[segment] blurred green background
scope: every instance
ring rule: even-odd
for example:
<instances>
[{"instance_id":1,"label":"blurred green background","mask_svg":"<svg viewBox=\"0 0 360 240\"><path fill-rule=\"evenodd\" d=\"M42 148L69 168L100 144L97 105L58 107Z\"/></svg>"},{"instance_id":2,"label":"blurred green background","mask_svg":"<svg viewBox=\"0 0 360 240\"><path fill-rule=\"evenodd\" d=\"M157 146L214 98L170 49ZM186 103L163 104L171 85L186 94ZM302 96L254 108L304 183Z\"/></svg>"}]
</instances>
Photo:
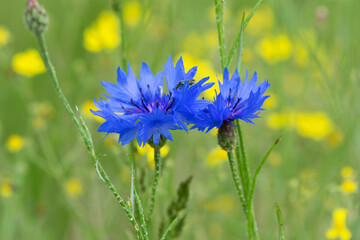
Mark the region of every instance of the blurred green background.
<instances>
[{"instance_id":1,"label":"blurred green background","mask_svg":"<svg viewBox=\"0 0 360 240\"><path fill-rule=\"evenodd\" d=\"M250 77L257 70L258 80L269 79L271 97L265 104L266 110L255 121L255 125L242 124L252 171L275 140L282 134L282 140L270 157L260 176L255 193L255 208L261 239L277 239L278 233L274 201L278 201L283 213L288 239L351 239L360 239L358 177L360 153L359 105L360 99L360 61L359 0L312 1L308 0L265 0L246 29L241 77L248 69ZM23 17L25 2L0 0L0 234L0 240L21 239L135 239L128 221L119 205L97 176L84 145L72 121L57 97L38 55L36 39L25 27ZM95 109L92 103L94 97L98 100L104 91L99 80L116 82L116 68L121 65L121 56L118 18L111 11L111 1L64 0L60 1L41 0L51 19L46 36L50 55L56 68L60 84L72 106L78 106L91 130L98 153L102 153L101 161L123 197L129 195L130 169L126 155L127 149L119 146L115 134L104 139L104 134L95 131L101 122L90 114L89 108ZM178 184L193 174L185 226L179 239L246 239L246 225L235 191L225 153L217 148L216 132L207 134L193 131L189 133L174 132L174 142L170 142L164 150L165 166L160 182L151 235L157 237L160 220L166 213L166 208L175 196ZM211 81L216 81L216 74L221 79L220 63L213 1L124 0L126 58L137 73L142 61L148 62L154 72L161 71L170 53L174 61L183 56L186 68L199 65L197 79L210 75ZM227 52L240 28L241 16L244 9L248 14L256 1L243 1L227 0L225 22ZM136 157L138 180L143 182L139 191L146 206L153 174L153 162L151 148L138 149ZM214 94L213 89L204 95L210 100ZM230 68L232 73L235 68L235 59Z\"/></svg>"}]
</instances>

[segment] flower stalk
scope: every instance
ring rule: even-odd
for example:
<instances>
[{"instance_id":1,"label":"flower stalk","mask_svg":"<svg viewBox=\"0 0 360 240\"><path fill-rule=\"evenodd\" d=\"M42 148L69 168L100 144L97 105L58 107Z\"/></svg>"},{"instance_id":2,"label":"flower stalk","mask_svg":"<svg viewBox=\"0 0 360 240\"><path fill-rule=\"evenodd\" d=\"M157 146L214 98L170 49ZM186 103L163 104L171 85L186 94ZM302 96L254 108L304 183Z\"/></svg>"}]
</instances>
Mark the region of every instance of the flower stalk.
<instances>
[{"instance_id":1,"label":"flower stalk","mask_svg":"<svg viewBox=\"0 0 360 240\"><path fill-rule=\"evenodd\" d=\"M154 153L155 169L154 178L152 187L152 191L150 200L150 204L148 217L148 221L150 221L155 207L155 203L156 199L157 188L161 172L161 155L160 151L161 147L157 145L155 146L154 147Z\"/></svg>"}]
</instances>

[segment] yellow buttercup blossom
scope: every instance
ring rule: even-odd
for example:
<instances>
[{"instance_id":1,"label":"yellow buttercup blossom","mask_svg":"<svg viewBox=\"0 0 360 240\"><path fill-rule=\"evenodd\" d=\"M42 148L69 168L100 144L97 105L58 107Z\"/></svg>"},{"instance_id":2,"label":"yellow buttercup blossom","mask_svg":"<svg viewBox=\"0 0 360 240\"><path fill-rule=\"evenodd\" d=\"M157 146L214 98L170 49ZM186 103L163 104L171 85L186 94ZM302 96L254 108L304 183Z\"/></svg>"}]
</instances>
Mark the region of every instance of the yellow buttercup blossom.
<instances>
[{"instance_id":1,"label":"yellow buttercup blossom","mask_svg":"<svg viewBox=\"0 0 360 240\"><path fill-rule=\"evenodd\" d=\"M12 67L13 71L17 73L25 76L30 77L43 73L46 71L45 67L43 63L40 55L38 51L34 49L29 49L25 51L15 54L12 59Z\"/></svg>"},{"instance_id":2,"label":"yellow buttercup blossom","mask_svg":"<svg viewBox=\"0 0 360 240\"><path fill-rule=\"evenodd\" d=\"M93 114L90 110L96 111L99 110L95 105L93 101L86 101L86 102L82 104L80 111L82 116L86 117L87 118L94 119L99 122L104 122L104 119L100 117Z\"/></svg>"},{"instance_id":3,"label":"yellow buttercup blossom","mask_svg":"<svg viewBox=\"0 0 360 240\"><path fill-rule=\"evenodd\" d=\"M141 7L138 1L132 1L130 2L126 2L124 6L124 18L125 24L126 24L131 27L136 27L138 24L140 20L142 12Z\"/></svg>"},{"instance_id":4,"label":"yellow buttercup blossom","mask_svg":"<svg viewBox=\"0 0 360 240\"><path fill-rule=\"evenodd\" d=\"M342 168L341 172L341 176L345 179L349 179L353 178L355 174L354 175L354 171L353 168L349 166L346 166Z\"/></svg>"},{"instance_id":5,"label":"yellow buttercup blossom","mask_svg":"<svg viewBox=\"0 0 360 240\"><path fill-rule=\"evenodd\" d=\"M147 144L143 147L137 147L137 150L140 155L145 155L147 156L148 164L151 169L154 169L155 167L154 154L154 149L148 144ZM165 158L168 154L170 150L170 149L167 144L160 149L160 152L161 158Z\"/></svg>"},{"instance_id":6,"label":"yellow buttercup blossom","mask_svg":"<svg viewBox=\"0 0 360 240\"><path fill-rule=\"evenodd\" d=\"M112 50L120 44L119 29L120 26L119 21L115 14L110 11L103 11L99 16L95 23L84 31L84 45L85 49L91 52L98 52L104 49L108 50Z\"/></svg>"},{"instance_id":7,"label":"yellow buttercup blossom","mask_svg":"<svg viewBox=\"0 0 360 240\"><path fill-rule=\"evenodd\" d=\"M322 112L317 112L319 113L301 113L298 115L297 124L296 129L297 127L297 131L301 136L311 138L315 140L321 140L328 136L332 131L333 131L334 127L332 122L326 114Z\"/></svg>"},{"instance_id":8,"label":"yellow buttercup blossom","mask_svg":"<svg viewBox=\"0 0 360 240\"><path fill-rule=\"evenodd\" d=\"M7 149L11 152L17 152L21 150L23 148L24 144L24 140L21 136L17 135L11 135L8 139L6 145Z\"/></svg>"},{"instance_id":9,"label":"yellow buttercup blossom","mask_svg":"<svg viewBox=\"0 0 360 240\"><path fill-rule=\"evenodd\" d=\"M83 185L81 181L79 179L75 178L70 178L72 179L67 180L65 184L65 190L68 195L73 197L77 197L81 195L83 192Z\"/></svg>"},{"instance_id":10,"label":"yellow buttercup blossom","mask_svg":"<svg viewBox=\"0 0 360 240\"><path fill-rule=\"evenodd\" d=\"M0 47L5 45L9 42L10 36L9 32L4 28L0 26Z\"/></svg>"},{"instance_id":11,"label":"yellow buttercup blossom","mask_svg":"<svg viewBox=\"0 0 360 240\"><path fill-rule=\"evenodd\" d=\"M293 47L291 42L287 35L283 34L273 37L266 37L260 41L257 45L257 51L260 56L268 63L270 64L274 64L279 62L284 61L289 59L292 53Z\"/></svg>"},{"instance_id":12,"label":"yellow buttercup blossom","mask_svg":"<svg viewBox=\"0 0 360 240\"><path fill-rule=\"evenodd\" d=\"M218 147L214 149L207 155L206 162L206 164L210 166L211 167L213 167L223 162L226 162L228 158L227 157L227 152L223 150L219 147Z\"/></svg>"},{"instance_id":13,"label":"yellow buttercup blossom","mask_svg":"<svg viewBox=\"0 0 360 240\"><path fill-rule=\"evenodd\" d=\"M335 239L339 238L341 240L347 240L351 239L352 235L348 228L346 226L346 222L347 210L343 208L338 208L333 211L333 226L326 233L326 238L329 239Z\"/></svg>"},{"instance_id":14,"label":"yellow buttercup blossom","mask_svg":"<svg viewBox=\"0 0 360 240\"><path fill-rule=\"evenodd\" d=\"M10 180L8 179L2 179L2 181L0 183L0 193L3 198L7 198L11 197L14 191L13 187Z\"/></svg>"},{"instance_id":15,"label":"yellow buttercup blossom","mask_svg":"<svg viewBox=\"0 0 360 240\"><path fill-rule=\"evenodd\" d=\"M265 31L266 32L269 31L273 28L274 24L274 15L271 9L268 5L263 5L262 7L258 8L253 16L246 29L246 30L249 34L257 36L259 35L263 35ZM242 10L239 14L238 21L240 25L242 18L243 12ZM250 15L251 9L248 9L245 11L247 16L249 13Z\"/></svg>"},{"instance_id":16,"label":"yellow buttercup blossom","mask_svg":"<svg viewBox=\"0 0 360 240\"><path fill-rule=\"evenodd\" d=\"M355 193L357 190L357 186L355 182L351 180L346 180L342 182L341 188L342 192L349 194L351 193Z\"/></svg>"}]
</instances>

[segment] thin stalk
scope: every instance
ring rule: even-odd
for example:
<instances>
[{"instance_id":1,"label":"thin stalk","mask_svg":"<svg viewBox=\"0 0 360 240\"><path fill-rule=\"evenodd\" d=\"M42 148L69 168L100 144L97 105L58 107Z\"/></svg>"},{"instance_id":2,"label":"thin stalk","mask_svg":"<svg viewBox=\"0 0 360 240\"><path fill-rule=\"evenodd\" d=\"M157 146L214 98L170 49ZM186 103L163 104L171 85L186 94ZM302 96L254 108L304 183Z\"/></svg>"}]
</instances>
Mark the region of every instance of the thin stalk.
<instances>
[{"instance_id":1,"label":"thin stalk","mask_svg":"<svg viewBox=\"0 0 360 240\"><path fill-rule=\"evenodd\" d=\"M79 120L76 116L75 113L68 102L59 84L55 70L52 64L48 53L47 48L46 42L43 34L37 35L36 36L39 46L40 54L46 69L53 83L55 89L61 101L72 118L88 150L97 172L99 176L104 182L112 192L114 196L125 212L133 227L137 235L138 239L143 240L143 238L139 230L139 228L133 215L121 197L116 190L102 166L98 159L98 157L95 152L92 139L89 131L86 125L79 115Z\"/></svg>"},{"instance_id":2,"label":"thin stalk","mask_svg":"<svg viewBox=\"0 0 360 240\"><path fill-rule=\"evenodd\" d=\"M144 238L144 240L148 240L148 233L145 219L144 212L141 202L140 198L135 189L134 188L135 198L135 199L137 207L140 217L140 223L141 223L140 227L142 234Z\"/></svg>"},{"instance_id":3,"label":"thin stalk","mask_svg":"<svg viewBox=\"0 0 360 240\"><path fill-rule=\"evenodd\" d=\"M228 151L227 153L230 167L232 173L233 181L234 181L237 192L238 195L244 211L245 215L247 215L246 199L244 198L243 193L243 192L239 179L235 165L233 153L232 151Z\"/></svg>"},{"instance_id":4,"label":"thin stalk","mask_svg":"<svg viewBox=\"0 0 360 240\"><path fill-rule=\"evenodd\" d=\"M248 164L247 156L246 154L244 142L241 128L240 123L240 122L237 118L236 123L236 128L238 135L238 148L239 148L241 152L242 160L241 162L242 166L241 168L244 172L244 176L245 182L243 183L244 191L246 192L246 196L249 194L247 194L250 184L250 172Z\"/></svg>"},{"instance_id":5,"label":"thin stalk","mask_svg":"<svg viewBox=\"0 0 360 240\"><path fill-rule=\"evenodd\" d=\"M165 240L167 235L176 225L179 219L179 217L176 217L171 223L165 231L161 237L160 240Z\"/></svg>"},{"instance_id":6,"label":"thin stalk","mask_svg":"<svg viewBox=\"0 0 360 240\"><path fill-rule=\"evenodd\" d=\"M279 240L286 240L284 225L282 214L279 206L277 202L273 203L275 204L276 212L277 212L277 216L279 227Z\"/></svg>"},{"instance_id":7,"label":"thin stalk","mask_svg":"<svg viewBox=\"0 0 360 240\"><path fill-rule=\"evenodd\" d=\"M221 64L222 70L223 72L226 65L226 57L225 44L224 25L225 4L225 0L215 0L215 11L216 19L218 34L219 47Z\"/></svg>"},{"instance_id":8,"label":"thin stalk","mask_svg":"<svg viewBox=\"0 0 360 240\"><path fill-rule=\"evenodd\" d=\"M243 48L244 34L245 25L244 24L245 13L244 11L242 18L240 34L239 49L237 63L237 68L240 73L240 70L242 59ZM231 59L230 60L231 62Z\"/></svg>"},{"instance_id":9,"label":"thin stalk","mask_svg":"<svg viewBox=\"0 0 360 240\"><path fill-rule=\"evenodd\" d=\"M155 146L154 149L154 150L155 170L153 183L152 188L152 192L150 202L150 208L148 217L148 221L150 221L154 210L155 205L157 188L159 179L160 178L161 168L161 161L160 148Z\"/></svg>"}]
</instances>

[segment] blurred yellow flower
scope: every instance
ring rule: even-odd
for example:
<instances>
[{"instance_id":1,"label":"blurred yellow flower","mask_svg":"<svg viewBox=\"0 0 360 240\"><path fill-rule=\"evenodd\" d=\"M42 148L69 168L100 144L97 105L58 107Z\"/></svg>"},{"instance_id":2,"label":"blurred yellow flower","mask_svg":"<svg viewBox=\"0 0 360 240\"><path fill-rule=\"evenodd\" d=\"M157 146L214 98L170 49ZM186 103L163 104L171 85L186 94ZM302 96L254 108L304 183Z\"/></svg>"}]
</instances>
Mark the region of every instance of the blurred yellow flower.
<instances>
[{"instance_id":1,"label":"blurred yellow flower","mask_svg":"<svg viewBox=\"0 0 360 240\"><path fill-rule=\"evenodd\" d=\"M217 211L223 213L229 213L234 210L235 204L234 198L228 195L218 195L215 200L209 201L203 201L201 204L206 210L211 211Z\"/></svg>"},{"instance_id":2,"label":"blurred yellow flower","mask_svg":"<svg viewBox=\"0 0 360 240\"><path fill-rule=\"evenodd\" d=\"M119 21L116 15L110 11L103 11L99 16L95 23L89 27L85 29L84 34L84 45L85 49L91 52L98 52L104 49L108 50L112 50L120 44L119 30L120 26Z\"/></svg>"},{"instance_id":3,"label":"blurred yellow flower","mask_svg":"<svg viewBox=\"0 0 360 240\"><path fill-rule=\"evenodd\" d=\"M258 53L267 63L272 64L279 63L277 62L288 60L290 57L292 53L292 49L293 47L291 42L287 35L283 34L273 37L266 37L261 40L257 45L256 48Z\"/></svg>"},{"instance_id":4,"label":"blurred yellow flower","mask_svg":"<svg viewBox=\"0 0 360 240\"><path fill-rule=\"evenodd\" d=\"M46 125L46 120L53 117L55 114L55 110L50 104L46 103L32 103L30 106L30 112L31 112L33 116L32 125L36 130L43 129Z\"/></svg>"},{"instance_id":5,"label":"blurred yellow flower","mask_svg":"<svg viewBox=\"0 0 360 240\"><path fill-rule=\"evenodd\" d=\"M95 105L93 101L86 101L86 102L82 104L80 111L81 115L85 117L85 118L94 119L99 122L104 122L104 119L100 117L93 114L90 110L94 110L95 111L99 110Z\"/></svg>"},{"instance_id":6,"label":"blurred yellow flower","mask_svg":"<svg viewBox=\"0 0 360 240\"><path fill-rule=\"evenodd\" d=\"M124 20L127 25L131 27L136 27L138 24L139 23L142 12L141 7L138 1L132 1L128 2L125 2L124 9Z\"/></svg>"},{"instance_id":7,"label":"blurred yellow flower","mask_svg":"<svg viewBox=\"0 0 360 240\"><path fill-rule=\"evenodd\" d=\"M17 135L11 135L8 139L6 145L7 149L11 152L17 152L21 150L23 148L24 144L24 140L21 136Z\"/></svg>"},{"instance_id":8,"label":"blurred yellow flower","mask_svg":"<svg viewBox=\"0 0 360 240\"><path fill-rule=\"evenodd\" d=\"M342 143L344 139L344 136L341 130L337 129L336 130L332 132L329 136L327 140L327 143L332 147L337 147Z\"/></svg>"},{"instance_id":9,"label":"blurred yellow flower","mask_svg":"<svg viewBox=\"0 0 360 240\"><path fill-rule=\"evenodd\" d=\"M194 66L198 66L197 71L197 73L195 77L195 80L201 80L201 79L206 77L210 77L211 78L207 81L209 82L213 82L216 84L211 88L204 92L204 97L209 100L213 100L215 96L215 89L218 93L219 92L219 88L218 87L216 74L214 70L213 66L210 61L206 60L203 60L195 58L194 56L187 53L183 53L178 55L176 59L178 59L181 55L183 58L184 66L186 71L190 70L190 68Z\"/></svg>"},{"instance_id":10,"label":"blurred yellow flower","mask_svg":"<svg viewBox=\"0 0 360 240\"><path fill-rule=\"evenodd\" d=\"M203 57L206 52L206 39L198 33L196 32L192 32L188 34L187 34L183 42L182 47L183 51L192 53L193 55L194 56L199 57Z\"/></svg>"},{"instance_id":11,"label":"blurred yellow flower","mask_svg":"<svg viewBox=\"0 0 360 240\"><path fill-rule=\"evenodd\" d=\"M266 119L266 123L270 128L275 129L286 128L288 129L293 127L296 125L296 121L297 115L295 112L286 112L282 113L272 113L268 115Z\"/></svg>"},{"instance_id":12,"label":"blurred yellow flower","mask_svg":"<svg viewBox=\"0 0 360 240\"><path fill-rule=\"evenodd\" d=\"M83 185L81 181L79 179L75 178L70 178L72 179L67 180L65 184L65 188L66 192L69 196L76 197L80 196L83 192Z\"/></svg>"},{"instance_id":13,"label":"blurred yellow flower","mask_svg":"<svg viewBox=\"0 0 360 240\"><path fill-rule=\"evenodd\" d=\"M282 158L281 154L277 152L273 151L270 155L268 160L269 164L275 167L281 165L282 161L283 161Z\"/></svg>"},{"instance_id":14,"label":"blurred yellow flower","mask_svg":"<svg viewBox=\"0 0 360 240\"><path fill-rule=\"evenodd\" d=\"M213 167L223 162L225 162L228 160L227 156L227 152L223 150L219 147L218 147L214 149L207 155L206 162L206 164L211 167Z\"/></svg>"},{"instance_id":15,"label":"blurred yellow flower","mask_svg":"<svg viewBox=\"0 0 360 240\"><path fill-rule=\"evenodd\" d=\"M349 166L346 166L342 168L341 172L341 176L345 179L350 179L354 177L354 172L353 168Z\"/></svg>"},{"instance_id":16,"label":"blurred yellow flower","mask_svg":"<svg viewBox=\"0 0 360 240\"><path fill-rule=\"evenodd\" d=\"M352 193L355 193L357 190L357 185L354 181L350 180L344 180L341 186L342 193L343 192L348 194Z\"/></svg>"},{"instance_id":17,"label":"blurred yellow flower","mask_svg":"<svg viewBox=\"0 0 360 240\"><path fill-rule=\"evenodd\" d=\"M245 31L252 35L259 36L257 35L262 35L266 32L271 30L273 28L274 22L274 15L271 9L268 5L262 5L262 7L258 8L255 13L248 25ZM240 25L241 23L243 12L241 11L238 16L238 21ZM246 15L250 15L251 9L247 9L246 11Z\"/></svg>"},{"instance_id":18,"label":"blurred yellow flower","mask_svg":"<svg viewBox=\"0 0 360 240\"><path fill-rule=\"evenodd\" d=\"M298 115L297 124L296 129L297 127L297 131L301 136L311 138L315 140L321 140L328 136L332 132L334 128L333 124L331 120L325 113L321 112L316 112L318 113L301 113Z\"/></svg>"},{"instance_id":19,"label":"blurred yellow flower","mask_svg":"<svg viewBox=\"0 0 360 240\"><path fill-rule=\"evenodd\" d=\"M271 96L265 100L264 105L263 105L265 109L271 109L276 107L277 105L278 99L277 101L277 97L274 93L270 93L270 92L267 94Z\"/></svg>"},{"instance_id":20,"label":"blurred yellow flower","mask_svg":"<svg viewBox=\"0 0 360 240\"><path fill-rule=\"evenodd\" d=\"M25 51L15 54L12 59L12 67L13 71L19 74L29 77L43 73L46 71L45 67L43 63L40 55L38 51L34 49L29 49Z\"/></svg>"},{"instance_id":21,"label":"blurred yellow flower","mask_svg":"<svg viewBox=\"0 0 360 240\"><path fill-rule=\"evenodd\" d=\"M146 155L147 157L148 162L148 166L152 169L156 168L155 167L154 154L154 149L148 144L147 144L143 147L141 147L137 146L137 150L140 155ZM160 152L161 158L165 158L168 154L170 150L171 149L167 146L169 145L166 145L160 149Z\"/></svg>"},{"instance_id":22,"label":"blurred yellow flower","mask_svg":"<svg viewBox=\"0 0 360 240\"><path fill-rule=\"evenodd\" d=\"M6 45L9 41L10 37L10 33L3 27L0 26L0 47Z\"/></svg>"},{"instance_id":23,"label":"blurred yellow flower","mask_svg":"<svg viewBox=\"0 0 360 240\"><path fill-rule=\"evenodd\" d=\"M333 239L340 238L340 240L347 240L351 239L352 235L351 233L346 226L346 222L347 210L343 208L338 208L333 211L333 226L326 233L326 238L329 239Z\"/></svg>"},{"instance_id":24,"label":"blurred yellow flower","mask_svg":"<svg viewBox=\"0 0 360 240\"><path fill-rule=\"evenodd\" d=\"M2 179L0 183L0 193L3 198L7 198L11 197L14 191L13 187L11 183L10 179Z\"/></svg>"}]
</instances>

